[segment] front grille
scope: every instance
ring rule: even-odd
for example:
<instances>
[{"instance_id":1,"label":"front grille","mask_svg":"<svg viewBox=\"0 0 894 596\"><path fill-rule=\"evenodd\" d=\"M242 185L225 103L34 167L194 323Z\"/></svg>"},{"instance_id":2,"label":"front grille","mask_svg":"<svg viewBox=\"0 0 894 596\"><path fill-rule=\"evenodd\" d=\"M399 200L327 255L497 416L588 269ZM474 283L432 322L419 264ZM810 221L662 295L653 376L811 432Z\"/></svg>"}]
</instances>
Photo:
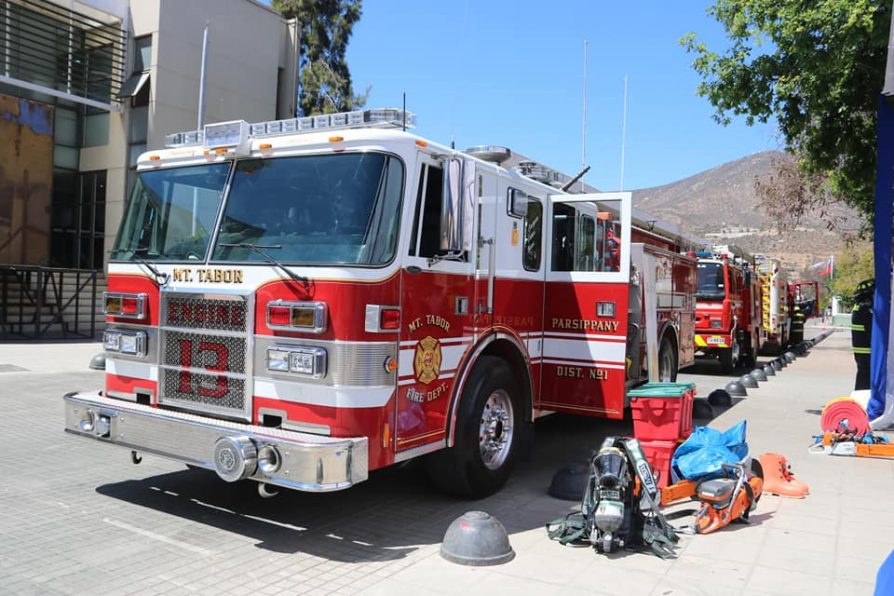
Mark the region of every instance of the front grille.
<instances>
[{"instance_id":1,"label":"front grille","mask_svg":"<svg viewBox=\"0 0 894 596\"><path fill-rule=\"evenodd\" d=\"M213 371L222 371L238 373L245 373L247 344L247 338L243 337L225 336L203 333L194 333L166 330L162 332L164 350L161 363L177 367L206 369Z\"/></svg>"},{"instance_id":2,"label":"front grille","mask_svg":"<svg viewBox=\"0 0 894 596\"><path fill-rule=\"evenodd\" d=\"M162 302L160 403L196 411L246 419L250 418L250 389L251 368L249 331L252 327L252 301L248 295L216 295L212 296L167 292L162 294Z\"/></svg>"},{"instance_id":3,"label":"front grille","mask_svg":"<svg viewBox=\"0 0 894 596\"><path fill-rule=\"evenodd\" d=\"M245 407L245 379L228 377L221 375L211 375L182 371L164 370L163 393L166 399L183 401L211 406L215 409L221 408L242 411ZM183 392L184 388L189 392Z\"/></svg>"}]
</instances>

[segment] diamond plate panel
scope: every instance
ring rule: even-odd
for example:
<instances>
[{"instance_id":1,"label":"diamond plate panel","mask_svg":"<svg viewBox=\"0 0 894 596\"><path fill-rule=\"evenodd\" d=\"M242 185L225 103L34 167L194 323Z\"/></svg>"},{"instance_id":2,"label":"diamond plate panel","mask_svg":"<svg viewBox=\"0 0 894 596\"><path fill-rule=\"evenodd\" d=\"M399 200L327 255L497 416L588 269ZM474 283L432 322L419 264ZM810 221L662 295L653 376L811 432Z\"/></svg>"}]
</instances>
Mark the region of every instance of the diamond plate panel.
<instances>
[{"instance_id":1,"label":"diamond plate panel","mask_svg":"<svg viewBox=\"0 0 894 596\"><path fill-rule=\"evenodd\" d=\"M163 330L163 351L162 364L170 366L205 369L211 371L222 371L240 373L245 373L247 342L246 338L199 333L192 333L167 330Z\"/></svg>"},{"instance_id":2,"label":"diamond plate panel","mask_svg":"<svg viewBox=\"0 0 894 596\"><path fill-rule=\"evenodd\" d=\"M163 373L163 388L165 399L184 401L240 411L245 408L245 379L180 371L169 370L165 369ZM180 390L189 388L189 392L184 392Z\"/></svg>"}]
</instances>

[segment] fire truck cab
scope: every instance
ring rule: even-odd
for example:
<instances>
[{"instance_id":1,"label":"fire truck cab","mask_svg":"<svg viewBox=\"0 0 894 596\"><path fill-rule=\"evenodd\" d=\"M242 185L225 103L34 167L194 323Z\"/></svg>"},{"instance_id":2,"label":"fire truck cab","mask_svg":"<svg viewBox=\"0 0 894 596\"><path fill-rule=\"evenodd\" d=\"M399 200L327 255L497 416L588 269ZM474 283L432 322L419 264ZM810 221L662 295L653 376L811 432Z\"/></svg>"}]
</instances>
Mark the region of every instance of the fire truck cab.
<instances>
[{"instance_id":1,"label":"fire truck cab","mask_svg":"<svg viewBox=\"0 0 894 596\"><path fill-rule=\"evenodd\" d=\"M760 297L760 280L753 270L750 256L736 246L715 246L711 251L698 251L698 279L695 347L702 356L718 358L723 373L728 373L741 365L753 364L762 344Z\"/></svg>"},{"instance_id":2,"label":"fire truck cab","mask_svg":"<svg viewBox=\"0 0 894 596\"><path fill-rule=\"evenodd\" d=\"M624 416L627 388L649 378L670 380L693 359L695 261L675 252L679 238L635 228L629 193L567 194L560 174L531 161L512 171L500 165L511 153L501 147L479 147L462 153L407 132L414 115L387 108L252 124L241 121L206 125L204 130L170 135L168 148L143 154L108 270L105 388L98 392L66 395L66 432L216 471L224 481L255 480L266 497L274 486L307 491L336 491L366 480L370 471L426 454L434 481L450 492L473 497L492 493L504 483L536 417L555 411L620 419Z\"/></svg>"}]
</instances>

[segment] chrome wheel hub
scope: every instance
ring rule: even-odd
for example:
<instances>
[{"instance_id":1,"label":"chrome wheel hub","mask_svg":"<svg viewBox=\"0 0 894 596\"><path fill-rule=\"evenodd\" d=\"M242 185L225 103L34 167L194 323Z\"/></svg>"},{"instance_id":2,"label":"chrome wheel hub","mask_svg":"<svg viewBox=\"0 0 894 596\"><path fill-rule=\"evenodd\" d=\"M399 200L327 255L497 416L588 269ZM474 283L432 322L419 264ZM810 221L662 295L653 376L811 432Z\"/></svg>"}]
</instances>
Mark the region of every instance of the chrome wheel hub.
<instances>
[{"instance_id":1,"label":"chrome wheel hub","mask_svg":"<svg viewBox=\"0 0 894 596\"><path fill-rule=\"evenodd\" d=\"M511 450L513 430L513 413L511 399L506 390L498 389L489 396L484 406L480 422L479 433L479 445L481 457L484 464L488 469L495 470L501 467L505 462Z\"/></svg>"}]
</instances>

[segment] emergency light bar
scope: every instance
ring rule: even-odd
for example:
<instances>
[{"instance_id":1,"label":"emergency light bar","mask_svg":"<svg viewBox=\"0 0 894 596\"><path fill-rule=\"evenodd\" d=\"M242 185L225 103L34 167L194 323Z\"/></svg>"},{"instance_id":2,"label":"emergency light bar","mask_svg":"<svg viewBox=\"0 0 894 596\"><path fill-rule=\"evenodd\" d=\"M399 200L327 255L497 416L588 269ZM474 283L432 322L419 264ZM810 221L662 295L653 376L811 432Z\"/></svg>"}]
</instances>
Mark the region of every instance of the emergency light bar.
<instances>
[{"instance_id":1,"label":"emergency light bar","mask_svg":"<svg viewBox=\"0 0 894 596\"><path fill-rule=\"evenodd\" d=\"M244 121L233 121L205 125L204 130L181 132L165 135L165 147L179 147L201 145L208 149L216 149L225 147L241 148L247 146L251 139L338 129L373 127L395 128L400 127L414 128L416 124L416 114L397 108L379 108L270 121L249 124Z\"/></svg>"},{"instance_id":2,"label":"emergency light bar","mask_svg":"<svg viewBox=\"0 0 894 596\"><path fill-rule=\"evenodd\" d=\"M520 174L524 176L545 184L561 188L564 184L570 180L570 177L558 171L533 161L525 161L519 163L516 169Z\"/></svg>"}]
</instances>

